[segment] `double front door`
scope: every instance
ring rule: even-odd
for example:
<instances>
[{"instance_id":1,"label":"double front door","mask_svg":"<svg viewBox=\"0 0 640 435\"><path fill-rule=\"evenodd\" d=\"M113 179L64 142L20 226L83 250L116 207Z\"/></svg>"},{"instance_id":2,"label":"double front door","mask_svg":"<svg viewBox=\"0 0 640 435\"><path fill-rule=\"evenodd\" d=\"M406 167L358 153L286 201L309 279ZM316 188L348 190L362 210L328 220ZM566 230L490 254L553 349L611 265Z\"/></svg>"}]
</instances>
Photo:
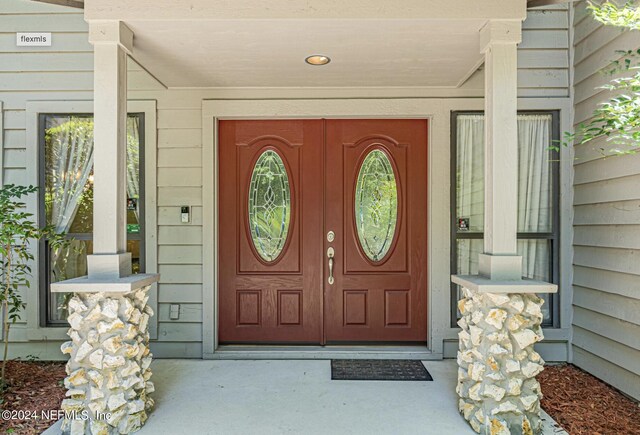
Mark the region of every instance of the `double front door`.
<instances>
[{"instance_id":1,"label":"double front door","mask_svg":"<svg viewBox=\"0 0 640 435\"><path fill-rule=\"evenodd\" d=\"M226 343L316 344L382 342L427 342L427 120L350 120L265 120L219 121L219 249L218 254L219 298L219 342Z\"/></svg>"}]
</instances>

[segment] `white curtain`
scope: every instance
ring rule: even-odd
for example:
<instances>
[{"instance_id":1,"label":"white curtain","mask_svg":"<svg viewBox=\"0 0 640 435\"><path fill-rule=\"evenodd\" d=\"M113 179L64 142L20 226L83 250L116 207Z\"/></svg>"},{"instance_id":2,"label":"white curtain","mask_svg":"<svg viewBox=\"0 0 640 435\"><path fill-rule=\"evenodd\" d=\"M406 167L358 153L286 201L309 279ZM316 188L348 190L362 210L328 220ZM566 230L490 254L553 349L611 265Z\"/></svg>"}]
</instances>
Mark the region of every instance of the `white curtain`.
<instances>
[{"instance_id":1,"label":"white curtain","mask_svg":"<svg viewBox=\"0 0 640 435\"><path fill-rule=\"evenodd\" d=\"M49 129L47 133L51 135L49 152L50 157L47 162L49 174L49 187L51 191L51 215L49 223L54 226L57 232L68 232L77 211L79 202L82 196L92 169L93 161L93 122L85 118L73 118L53 128Z\"/></svg>"},{"instance_id":2,"label":"white curtain","mask_svg":"<svg viewBox=\"0 0 640 435\"><path fill-rule=\"evenodd\" d=\"M548 148L551 144L551 115L521 115L518 120L519 158L518 213L518 232L524 232L543 233L552 231L551 194L550 152ZM549 257L550 251L547 240L529 240L519 240L518 247L519 254L523 256L523 276L533 279L544 280L550 280L549 271Z\"/></svg>"},{"instance_id":3,"label":"white curtain","mask_svg":"<svg viewBox=\"0 0 640 435\"><path fill-rule=\"evenodd\" d=\"M93 123L90 118L76 117L54 119L59 123L46 130L47 140L46 155L46 189L47 201L50 205L50 214L48 224L54 226L57 233L64 233L68 232L76 215L90 175L92 171L94 143L93 132ZM51 250L50 256L51 273L53 282L66 279L69 270L86 269L86 247L82 242L72 241L70 246ZM65 304L67 296L63 294L56 294L53 298L55 305L51 308L52 319L60 320L66 317L65 311L58 308Z\"/></svg>"},{"instance_id":4,"label":"white curtain","mask_svg":"<svg viewBox=\"0 0 640 435\"><path fill-rule=\"evenodd\" d=\"M484 115L459 115L457 123L457 181L456 202L457 206L456 217L469 219L469 231L482 232L484 219ZM459 240L458 255L459 273L470 274L477 273L478 265L478 254L482 252L482 243L477 240Z\"/></svg>"},{"instance_id":5,"label":"white curtain","mask_svg":"<svg viewBox=\"0 0 640 435\"><path fill-rule=\"evenodd\" d=\"M519 170L518 191L518 232L542 233L552 231L552 222L550 154L552 116L545 114L524 114L518 116L518 166ZM457 116L457 203L456 218L469 218L469 231L483 232L484 192L484 115L467 115ZM518 243L518 254L523 256L523 276L528 278L549 281L550 247L546 239L520 239ZM478 255L483 249L481 240L476 239L463 239L458 241L458 273L475 274L478 270Z\"/></svg>"},{"instance_id":6,"label":"white curtain","mask_svg":"<svg viewBox=\"0 0 640 435\"><path fill-rule=\"evenodd\" d=\"M140 142L139 134L140 130L139 128L140 118L137 116L128 117L127 128L127 144L126 148L127 152L126 158L127 164L127 188L128 198L136 198L136 206L135 213L136 219L139 224L139 197L139 146Z\"/></svg>"}]
</instances>

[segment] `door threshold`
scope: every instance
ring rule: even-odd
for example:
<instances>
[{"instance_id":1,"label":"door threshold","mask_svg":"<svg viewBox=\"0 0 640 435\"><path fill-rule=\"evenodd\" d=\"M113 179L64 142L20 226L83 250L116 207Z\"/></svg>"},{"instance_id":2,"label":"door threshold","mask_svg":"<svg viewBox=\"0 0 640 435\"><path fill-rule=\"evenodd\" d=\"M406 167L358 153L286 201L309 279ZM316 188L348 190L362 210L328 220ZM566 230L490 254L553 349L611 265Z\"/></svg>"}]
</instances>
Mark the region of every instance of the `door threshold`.
<instances>
[{"instance_id":1,"label":"door threshold","mask_svg":"<svg viewBox=\"0 0 640 435\"><path fill-rule=\"evenodd\" d=\"M203 359L248 360L279 360L306 359L310 360L347 359L397 359L420 360L443 360L443 353L434 353L424 346L395 346L366 345L358 346L349 345L313 346L297 345L293 346L279 345L221 345L211 354L205 354Z\"/></svg>"}]
</instances>

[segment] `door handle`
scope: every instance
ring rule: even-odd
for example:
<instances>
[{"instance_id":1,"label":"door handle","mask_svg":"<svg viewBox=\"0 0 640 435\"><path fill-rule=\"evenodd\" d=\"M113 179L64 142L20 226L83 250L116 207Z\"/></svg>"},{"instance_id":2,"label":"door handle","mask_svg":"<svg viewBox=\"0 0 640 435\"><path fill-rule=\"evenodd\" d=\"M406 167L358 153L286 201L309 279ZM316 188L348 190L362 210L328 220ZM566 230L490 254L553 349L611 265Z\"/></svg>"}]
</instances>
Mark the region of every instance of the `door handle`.
<instances>
[{"instance_id":1,"label":"door handle","mask_svg":"<svg viewBox=\"0 0 640 435\"><path fill-rule=\"evenodd\" d=\"M328 284L333 286L334 282L333 272L334 262L334 257L335 253L333 247L329 247L327 250L328 263L329 271Z\"/></svg>"}]
</instances>

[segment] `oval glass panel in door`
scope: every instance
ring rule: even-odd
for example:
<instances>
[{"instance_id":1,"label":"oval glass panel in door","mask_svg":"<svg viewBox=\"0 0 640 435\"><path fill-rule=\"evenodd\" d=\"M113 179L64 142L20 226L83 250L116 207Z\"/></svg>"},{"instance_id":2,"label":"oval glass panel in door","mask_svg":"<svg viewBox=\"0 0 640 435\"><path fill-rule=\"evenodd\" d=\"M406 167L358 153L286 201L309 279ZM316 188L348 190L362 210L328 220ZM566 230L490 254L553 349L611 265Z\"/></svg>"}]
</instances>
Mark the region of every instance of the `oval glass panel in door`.
<instances>
[{"instance_id":1,"label":"oval glass panel in door","mask_svg":"<svg viewBox=\"0 0 640 435\"><path fill-rule=\"evenodd\" d=\"M379 149L374 149L364 158L359 171L355 193L355 217L358 236L362 249L369 259L376 262L381 261L387 254L391 246L396 230L398 210L398 194L395 173L392 165L386 153Z\"/></svg>"},{"instance_id":2,"label":"oval glass panel in door","mask_svg":"<svg viewBox=\"0 0 640 435\"><path fill-rule=\"evenodd\" d=\"M281 253L286 242L290 224L291 200L289 178L282 158L274 150L266 150L260 155L255 164L250 181L248 200L248 214L251 237L256 250L262 259L268 262L274 261Z\"/></svg>"}]
</instances>

